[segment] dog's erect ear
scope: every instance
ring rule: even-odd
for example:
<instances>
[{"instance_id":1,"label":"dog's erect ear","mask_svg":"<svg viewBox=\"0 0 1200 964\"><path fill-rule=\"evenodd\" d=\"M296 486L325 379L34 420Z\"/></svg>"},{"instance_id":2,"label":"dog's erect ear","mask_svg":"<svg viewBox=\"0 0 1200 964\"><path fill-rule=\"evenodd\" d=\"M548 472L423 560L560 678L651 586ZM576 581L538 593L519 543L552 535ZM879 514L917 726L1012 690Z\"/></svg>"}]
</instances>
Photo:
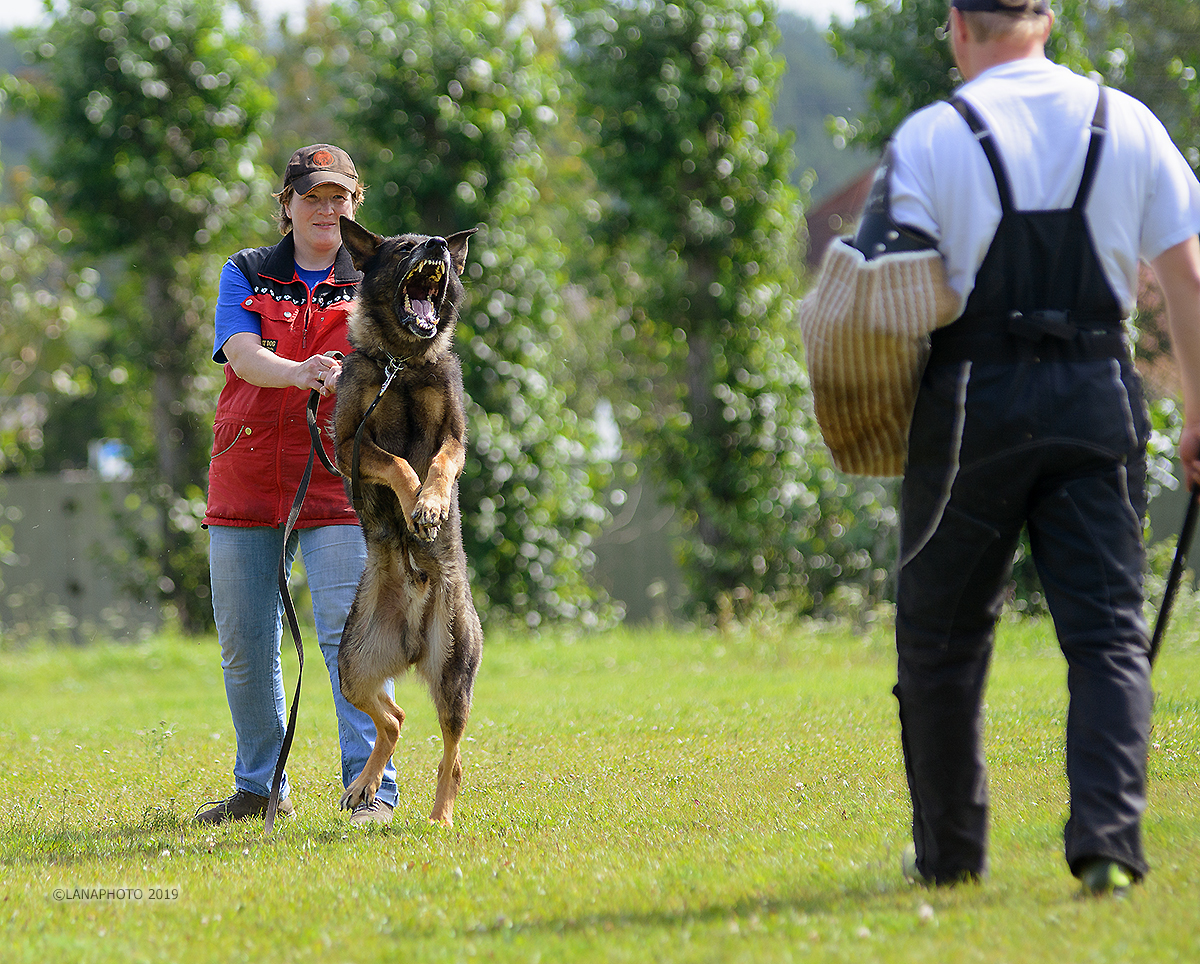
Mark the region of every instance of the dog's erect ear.
<instances>
[{"instance_id":1,"label":"dog's erect ear","mask_svg":"<svg viewBox=\"0 0 1200 964\"><path fill-rule=\"evenodd\" d=\"M466 262L469 237L478 231L477 227L450 235L446 240L453 266L456 272L461 275Z\"/></svg>"},{"instance_id":2,"label":"dog's erect ear","mask_svg":"<svg viewBox=\"0 0 1200 964\"><path fill-rule=\"evenodd\" d=\"M340 223L342 241L350 254L355 268L361 271L376 251L383 239L345 216L341 216Z\"/></svg>"}]
</instances>

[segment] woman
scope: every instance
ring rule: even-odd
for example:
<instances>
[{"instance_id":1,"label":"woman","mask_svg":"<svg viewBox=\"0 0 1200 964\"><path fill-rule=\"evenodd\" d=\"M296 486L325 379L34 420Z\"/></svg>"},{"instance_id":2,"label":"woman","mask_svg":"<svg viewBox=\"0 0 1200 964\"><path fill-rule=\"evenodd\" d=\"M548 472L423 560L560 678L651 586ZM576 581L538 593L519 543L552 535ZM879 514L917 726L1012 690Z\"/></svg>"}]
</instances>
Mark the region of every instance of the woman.
<instances>
[{"instance_id":1,"label":"woman","mask_svg":"<svg viewBox=\"0 0 1200 964\"><path fill-rule=\"evenodd\" d=\"M201 824L264 816L285 728L285 701L279 650L282 634L282 601L277 582L284 526L311 448L305 408L311 390L322 394L317 421L329 425L340 366L336 352L347 353L346 320L361 277L341 243L340 217L352 218L364 194L350 156L337 147L318 143L296 151L287 166L279 199L280 243L234 254L222 271L217 308L213 361L225 364L226 383L217 405L206 517L210 535L210 575L225 685L237 739L233 795L196 814ZM285 564L288 572L298 547L303 553L319 644L329 672L338 720L344 786L363 768L375 737L374 724L341 696L336 651L365 561L365 543L341 480L317 466L288 546ZM375 802L354 809L351 823L389 823L398 794L390 761ZM279 814L293 814L286 774L280 790Z\"/></svg>"}]
</instances>

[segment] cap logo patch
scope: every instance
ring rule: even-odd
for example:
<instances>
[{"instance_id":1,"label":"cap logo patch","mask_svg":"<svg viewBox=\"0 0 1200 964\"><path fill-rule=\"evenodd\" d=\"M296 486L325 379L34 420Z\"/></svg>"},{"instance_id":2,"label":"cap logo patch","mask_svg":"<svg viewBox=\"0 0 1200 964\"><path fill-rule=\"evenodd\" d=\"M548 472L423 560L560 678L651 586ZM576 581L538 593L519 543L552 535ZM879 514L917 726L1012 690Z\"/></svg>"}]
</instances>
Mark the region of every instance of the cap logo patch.
<instances>
[{"instance_id":1,"label":"cap logo patch","mask_svg":"<svg viewBox=\"0 0 1200 964\"><path fill-rule=\"evenodd\" d=\"M322 150L314 153L311 158L311 162L314 166L321 167L328 167L332 165L334 160L330 152Z\"/></svg>"}]
</instances>

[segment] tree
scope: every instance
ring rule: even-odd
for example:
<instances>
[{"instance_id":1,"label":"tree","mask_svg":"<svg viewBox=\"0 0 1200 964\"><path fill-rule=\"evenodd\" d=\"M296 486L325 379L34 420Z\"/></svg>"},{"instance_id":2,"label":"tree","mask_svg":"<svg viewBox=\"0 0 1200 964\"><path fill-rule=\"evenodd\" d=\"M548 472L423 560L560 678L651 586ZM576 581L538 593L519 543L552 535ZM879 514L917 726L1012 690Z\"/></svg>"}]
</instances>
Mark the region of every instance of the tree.
<instances>
[{"instance_id":1,"label":"tree","mask_svg":"<svg viewBox=\"0 0 1200 964\"><path fill-rule=\"evenodd\" d=\"M14 203L0 206L0 474L19 471L35 460L42 447L44 426L53 400L86 391L88 381L79 377L72 365L82 334L93 323L100 307L95 293L99 275L94 269L72 270L61 255L62 239L70 238L68 230L56 222L47 201L16 184ZM4 568L13 562L11 516L0 503L0 592L5 589Z\"/></svg>"},{"instance_id":2,"label":"tree","mask_svg":"<svg viewBox=\"0 0 1200 964\"><path fill-rule=\"evenodd\" d=\"M808 393L794 319L798 286L798 198L788 183L789 151L773 127L770 107L780 68L771 53L777 40L768 3L644 0L616 5L590 0L567 4L575 30L571 64L578 86L578 109L593 146L586 152L604 193L595 215L598 235L607 245L621 291L618 345L626 389L618 409L631 459L648 468L691 530L680 554L693 600L702 611L717 612L738 601L767 596L806 611L825 595L836 576L854 577L870 560L847 550L836 482L810 415L802 405Z\"/></svg>"},{"instance_id":3,"label":"tree","mask_svg":"<svg viewBox=\"0 0 1200 964\"><path fill-rule=\"evenodd\" d=\"M773 114L776 127L781 131L792 131L794 135L792 146L797 161L791 180L803 191L814 177L813 194L818 197L827 196L872 164L874 156L868 149L850 147L841 133L830 134L827 121L830 116L857 116L865 105L866 80L857 71L837 59L823 29L819 28L809 19L781 10L778 16L780 43L777 53L786 61L786 69L777 83L778 95Z\"/></svg>"},{"instance_id":4,"label":"tree","mask_svg":"<svg viewBox=\"0 0 1200 964\"><path fill-rule=\"evenodd\" d=\"M513 617L533 626L544 620L578 619L593 626L611 618L610 606L586 581L593 560L588 546L603 517L600 496L611 470L600 450L580 380L574 320L567 310L566 248L554 225L561 214L548 178L542 139L553 132L560 98L556 47L541 46L522 20L523 5L515 0L477 0L431 5L413 0L335 3L310 26L306 51L329 70L345 96L339 109L349 148L369 191L357 218L376 233L448 233L477 225L466 279L468 303L459 327L458 344L468 396L469 452L461 484L466 550L489 602L483 613L492 620Z\"/></svg>"},{"instance_id":5,"label":"tree","mask_svg":"<svg viewBox=\"0 0 1200 964\"><path fill-rule=\"evenodd\" d=\"M1097 58L1108 82L1128 92L1150 106L1168 129L1194 169L1200 167L1200 7L1190 0L1139 0L1139 2L1115 2L1101 9L1100 24L1106 29L1101 38L1102 50Z\"/></svg>"},{"instance_id":6,"label":"tree","mask_svg":"<svg viewBox=\"0 0 1200 964\"><path fill-rule=\"evenodd\" d=\"M223 0L71 0L42 34L20 33L40 67L38 84L9 84L51 138L54 146L44 168L46 196L74 230L75 253L103 263L109 292L107 363L123 368L131 378L124 389L148 430L134 449L137 461L152 466L146 496L160 511L156 538L137 548L131 561L139 584L171 604L185 629L196 630L212 623L203 548L198 537L198 513L202 511L213 382L196 377L199 361L211 353L211 330L207 311L214 267L210 250L263 234L262 203L269 203L269 176L257 163L258 140L272 104L261 40L252 21L229 25Z\"/></svg>"}]
</instances>

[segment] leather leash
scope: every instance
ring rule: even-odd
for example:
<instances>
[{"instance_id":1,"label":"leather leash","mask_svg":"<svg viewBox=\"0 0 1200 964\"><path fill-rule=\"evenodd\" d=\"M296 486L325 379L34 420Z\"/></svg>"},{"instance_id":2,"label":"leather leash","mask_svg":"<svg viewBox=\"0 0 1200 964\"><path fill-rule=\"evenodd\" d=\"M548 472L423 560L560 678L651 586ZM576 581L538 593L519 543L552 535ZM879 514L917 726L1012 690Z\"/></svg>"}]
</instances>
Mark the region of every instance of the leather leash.
<instances>
[{"instance_id":1,"label":"leather leash","mask_svg":"<svg viewBox=\"0 0 1200 964\"><path fill-rule=\"evenodd\" d=\"M1189 500L1171 569L1168 578L1149 649L1149 662L1153 666L1161 646L1171 608L1189 552L1196 525L1197 504L1200 499L1200 485L1193 484L1189 491Z\"/></svg>"},{"instance_id":2,"label":"leather leash","mask_svg":"<svg viewBox=\"0 0 1200 964\"><path fill-rule=\"evenodd\" d=\"M326 470L338 477L344 476L326 453L315 417L321 397L319 391L312 390L306 408L306 414L311 443L310 453L285 526L278 568L278 585L289 627L298 655L298 676L284 736L277 761L265 816L264 832L272 834L279 805L283 774L295 734L304 663L303 643L296 613L287 583L286 548L302 507L311 478L315 456L319 458ZM405 362L389 356L382 387L364 415L356 431L353 450L351 478L352 500L356 514L361 516L362 500L359 466L360 443L367 420L394 379L405 367ZM340 352L333 352L339 360L343 357Z\"/></svg>"},{"instance_id":3,"label":"leather leash","mask_svg":"<svg viewBox=\"0 0 1200 964\"><path fill-rule=\"evenodd\" d=\"M307 405L307 416L312 443L307 463L299 484L284 531L278 569L278 586L299 660L297 680L286 729L277 760L265 817L264 829L267 834L272 833L279 804L283 773L295 733L304 663L303 644L293 601L287 584L286 559L286 548L302 507L311 478L315 454L319 452L322 464L336 475L341 475L325 453L316 423L316 410L322 395L313 389Z\"/></svg>"},{"instance_id":4,"label":"leather leash","mask_svg":"<svg viewBox=\"0 0 1200 964\"><path fill-rule=\"evenodd\" d=\"M350 483L352 505L357 515L361 518L363 506L363 499L359 469L361 440L366 423L395 377L406 367L406 362L410 359L398 360L389 354L385 370L385 378L379 392L363 416L356 432L353 447Z\"/></svg>"}]
</instances>

